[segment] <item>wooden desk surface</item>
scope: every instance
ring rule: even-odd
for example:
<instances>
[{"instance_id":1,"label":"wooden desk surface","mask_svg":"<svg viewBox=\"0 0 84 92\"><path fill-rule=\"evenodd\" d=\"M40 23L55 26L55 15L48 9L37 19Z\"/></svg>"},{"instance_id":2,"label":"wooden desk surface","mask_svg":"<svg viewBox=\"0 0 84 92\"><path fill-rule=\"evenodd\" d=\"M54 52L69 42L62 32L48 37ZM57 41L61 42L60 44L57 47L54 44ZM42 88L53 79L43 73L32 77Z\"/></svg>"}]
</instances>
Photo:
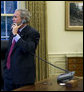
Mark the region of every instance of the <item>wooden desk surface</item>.
<instances>
[{"instance_id":1,"label":"wooden desk surface","mask_svg":"<svg viewBox=\"0 0 84 92\"><path fill-rule=\"evenodd\" d=\"M49 78L39 82L34 85L26 86L13 90L14 91L83 91L83 78L79 78L78 81L78 85L75 87L68 87L61 85L57 84L57 80L55 76L54 78Z\"/></svg>"}]
</instances>

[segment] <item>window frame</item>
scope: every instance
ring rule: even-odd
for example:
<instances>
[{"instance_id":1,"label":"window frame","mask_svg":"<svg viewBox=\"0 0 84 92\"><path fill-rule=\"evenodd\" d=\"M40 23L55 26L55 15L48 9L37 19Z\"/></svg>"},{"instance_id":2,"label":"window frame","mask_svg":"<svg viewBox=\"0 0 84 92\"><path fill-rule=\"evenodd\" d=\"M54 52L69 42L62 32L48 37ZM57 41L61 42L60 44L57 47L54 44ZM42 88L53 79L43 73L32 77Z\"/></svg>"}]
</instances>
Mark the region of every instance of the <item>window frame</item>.
<instances>
[{"instance_id":1,"label":"window frame","mask_svg":"<svg viewBox=\"0 0 84 92\"><path fill-rule=\"evenodd\" d=\"M3 17L4 15L5 19L5 27L6 27L5 31L5 35L3 37L1 34L1 39L6 39L6 41L9 37L10 36L6 34L8 33L7 26L7 17L10 17L14 15L11 13L6 13L6 1L2 1L4 2L4 11L5 12L1 13L1 17ZM18 7L18 0L17 2L17 9Z\"/></svg>"},{"instance_id":2,"label":"window frame","mask_svg":"<svg viewBox=\"0 0 84 92\"><path fill-rule=\"evenodd\" d=\"M17 1L17 9L21 8L23 9L27 8L24 6L26 5L25 2L27 1ZM14 15L15 14L10 13L12 14L8 13L10 14L7 13L7 15L4 11L4 13L1 13L1 18L2 16L6 17L10 17ZM1 39L6 39L6 41L9 37L8 35L7 37L7 32L6 33L6 35L5 36L1 36ZM7 31L7 26L6 28L6 32ZM6 18L5 20L7 21ZM5 6L4 5L4 7L5 7ZM5 10L5 9L4 8L4 10Z\"/></svg>"}]
</instances>

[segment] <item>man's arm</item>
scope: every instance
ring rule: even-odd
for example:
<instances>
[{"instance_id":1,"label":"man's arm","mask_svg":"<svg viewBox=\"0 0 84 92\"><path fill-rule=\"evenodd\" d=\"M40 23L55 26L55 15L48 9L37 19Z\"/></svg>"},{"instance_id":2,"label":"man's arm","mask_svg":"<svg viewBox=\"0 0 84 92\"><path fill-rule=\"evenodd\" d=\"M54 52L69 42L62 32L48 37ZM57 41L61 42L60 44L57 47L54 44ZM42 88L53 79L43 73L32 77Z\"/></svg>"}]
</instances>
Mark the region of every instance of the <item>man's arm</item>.
<instances>
[{"instance_id":1,"label":"man's arm","mask_svg":"<svg viewBox=\"0 0 84 92\"><path fill-rule=\"evenodd\" d=\"M27 40L25 40L20 37L18 41L17 40L17 44L21 49L24 53L27 52L35 51L36 48L39 41L40 35L39 33L35 31L36 32L31 32L28 38L25 39Z\"/></svg>"}]
</instances>

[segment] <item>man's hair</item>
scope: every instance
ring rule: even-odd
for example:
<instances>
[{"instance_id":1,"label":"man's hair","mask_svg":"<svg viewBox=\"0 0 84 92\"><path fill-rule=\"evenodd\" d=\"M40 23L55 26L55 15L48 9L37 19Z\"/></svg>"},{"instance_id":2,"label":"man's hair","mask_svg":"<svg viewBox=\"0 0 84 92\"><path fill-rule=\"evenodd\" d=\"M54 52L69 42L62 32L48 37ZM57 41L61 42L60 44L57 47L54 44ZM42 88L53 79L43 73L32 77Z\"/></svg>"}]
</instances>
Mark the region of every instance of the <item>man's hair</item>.
<instances>
[{"instance_id":1,"label":"man's hair","mask_svg":"<svg viewBox=\"0 0 84 92\"><path fill-rule=\"evenodd\" d=\"M27 24L28 23L29 23L31 15L29 11L26 9L17 9L14 11L20 11L20 15L21 19L25 19Z\"/></svg>"}]
</instances>

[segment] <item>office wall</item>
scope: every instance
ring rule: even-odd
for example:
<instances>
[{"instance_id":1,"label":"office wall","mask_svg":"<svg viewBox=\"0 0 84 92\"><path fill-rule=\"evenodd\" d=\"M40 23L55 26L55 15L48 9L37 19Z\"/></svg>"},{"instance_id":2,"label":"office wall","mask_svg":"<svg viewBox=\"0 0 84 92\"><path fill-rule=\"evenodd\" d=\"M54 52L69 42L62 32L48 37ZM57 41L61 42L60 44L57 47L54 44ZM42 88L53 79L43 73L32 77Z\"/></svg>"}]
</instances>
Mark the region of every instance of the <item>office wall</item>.
<instances>
[{"instance_id":1,"label":"office wall","mask_svg":"<svg viewBox=\"0 0 84 92\"><path fill-rule=\"evenodd\" d=\"M65 1L46 1L47 7L47 38L48 42L47 43L48 49L48 53L49 61L54 64L60 66L62 68L66 69L66 67L65 62L66 64L65 57L68 55L77 55L75 56L82 55L83 53L83 31L66 31L65 28ZM50 68L50 75L53 75L58 73L58 74L62 72L58 70L54 70L56 69L50 67L49 70Z\"/></svg>"}]
</instances>

